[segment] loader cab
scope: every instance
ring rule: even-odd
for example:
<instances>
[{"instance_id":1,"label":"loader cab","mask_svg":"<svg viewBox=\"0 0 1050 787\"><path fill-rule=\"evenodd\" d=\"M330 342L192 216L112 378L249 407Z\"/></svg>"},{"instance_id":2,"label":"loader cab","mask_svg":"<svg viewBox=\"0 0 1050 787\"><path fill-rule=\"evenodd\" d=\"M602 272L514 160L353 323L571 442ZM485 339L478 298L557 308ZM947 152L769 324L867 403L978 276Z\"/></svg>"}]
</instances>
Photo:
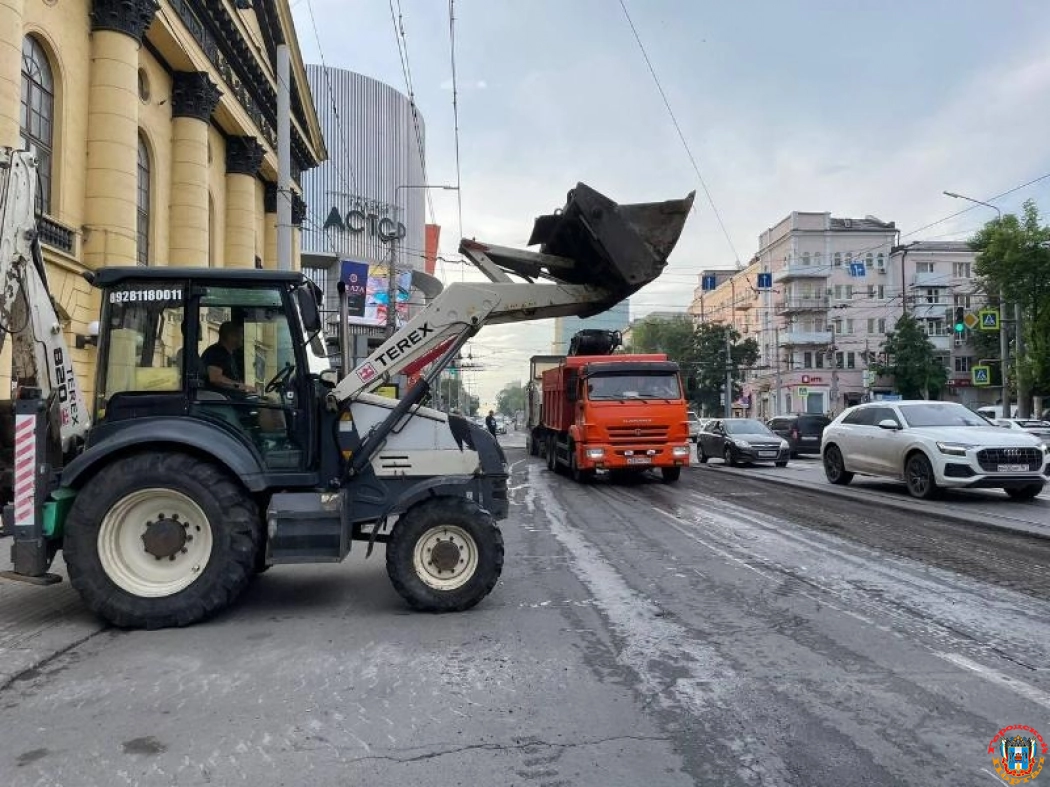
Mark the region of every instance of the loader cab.
<instances>
[{"instance_id":1,"label":"loader cab","mask_svg":"<svg viewBox=\"0 0 1050 787\"><path fill-rule=\"evenodd\" d=\"M144 418L181 417L214 429L251 450L268 473L293 473L311 470L317 450L313 423L319 391L317 359L310 350L311 337L321 341L317 329L316 287L295 272L160 268L109 268L97 272L94 282L102 291L95 406L95 432L111 433L130 421Z\"/></svg>"}]
</instances>

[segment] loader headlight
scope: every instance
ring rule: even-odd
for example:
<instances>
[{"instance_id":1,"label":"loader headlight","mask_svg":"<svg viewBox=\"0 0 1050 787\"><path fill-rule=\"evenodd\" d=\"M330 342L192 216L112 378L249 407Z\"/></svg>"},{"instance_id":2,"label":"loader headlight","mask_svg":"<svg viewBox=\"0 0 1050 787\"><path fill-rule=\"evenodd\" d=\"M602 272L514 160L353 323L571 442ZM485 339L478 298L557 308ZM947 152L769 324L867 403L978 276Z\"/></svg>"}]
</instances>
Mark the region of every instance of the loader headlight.
<instances>
[{"instance_id":1,"label":"loader headlight","mask_svg":"<svg viewBox=\"0 0 1050 787\"><path fill-rule=\"evenodd\" d=\"M687 446L674 446L672 449L673 456L677 457L688 456L690 453L690 448Z\"/></svg>"},{"instance_id":2,"label":"loader headlight","mask_svg":"<svg viewBox=\"0 0 1050 787\"><path fill-rule=\"evenodd\" d=\"M597 460L604 458L604 453L605 453L603 448L588 448L586 454L588 459Z\"/></svg>"}]
</instances>

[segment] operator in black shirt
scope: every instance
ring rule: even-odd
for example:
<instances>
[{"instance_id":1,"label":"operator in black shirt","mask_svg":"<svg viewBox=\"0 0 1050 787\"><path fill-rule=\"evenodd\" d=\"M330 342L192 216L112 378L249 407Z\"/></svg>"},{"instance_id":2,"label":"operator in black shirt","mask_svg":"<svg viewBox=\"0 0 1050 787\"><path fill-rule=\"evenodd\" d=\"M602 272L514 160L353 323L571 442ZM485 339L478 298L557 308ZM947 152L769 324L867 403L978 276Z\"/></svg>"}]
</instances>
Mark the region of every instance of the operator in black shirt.
<instances>
[{"instance_id":1,"label":"operator in black shirt","mask_svg":"<svg viewBox=\"0 0 1050 787\"><path fill-rule=\"evenodd\" d=\"M219 341L206 349L201 356L201 363L205 370L208 387L220 392L245 394L254 392L243 382L243 375L238 366L236 353L243 345L243 328L232 322L223 322L219 328Z\"/></svg>"}]
</instances>

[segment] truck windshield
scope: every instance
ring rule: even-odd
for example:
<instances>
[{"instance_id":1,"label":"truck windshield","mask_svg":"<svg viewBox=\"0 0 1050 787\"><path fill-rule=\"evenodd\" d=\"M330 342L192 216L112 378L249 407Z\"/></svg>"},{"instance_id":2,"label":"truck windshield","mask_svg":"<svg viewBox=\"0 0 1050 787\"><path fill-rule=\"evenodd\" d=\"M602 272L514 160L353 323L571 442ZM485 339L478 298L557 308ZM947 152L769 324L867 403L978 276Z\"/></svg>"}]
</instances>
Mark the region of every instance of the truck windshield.
<instances>
[{"instance_id":1,"label":"truck windshield","mask_svg":"<svg viewBox=\"0 0 1050 787\"><path fill-rule=\"evenodd\" d=\"M587 382L588 398L592 400L641 399L681 399L681 387L677 375L672 373L657 373L653 374L630 374L596 375L588 377Z\"/></svg>"}]
</instances>

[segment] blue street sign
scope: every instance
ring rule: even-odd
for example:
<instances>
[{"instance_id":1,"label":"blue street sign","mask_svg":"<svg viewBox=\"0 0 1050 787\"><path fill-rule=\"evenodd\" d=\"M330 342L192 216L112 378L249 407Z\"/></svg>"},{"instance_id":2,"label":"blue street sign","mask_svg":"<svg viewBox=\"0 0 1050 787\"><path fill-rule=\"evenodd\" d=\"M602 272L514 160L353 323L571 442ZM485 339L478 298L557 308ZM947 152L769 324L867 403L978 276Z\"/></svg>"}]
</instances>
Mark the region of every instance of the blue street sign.
<instances>
[{"instance_id":1,"label":"blue street sign","mask_svg":"<svg viewBox=\"0 0 1050 787\"><path fill-rule=\"evenodd\" d=\"M979 311L980 324L981 330L992 331L997 331L1000 329L999 320L999 311L994 309L983 309Z\"/></svg>"},{"instance_id":2,"label":"blue street sign","mask_svg":"<svg viewBox=\"0 0 1050 787\"><path fill-rule=\"evenodd\" d=\"M702 291L710 291L716 289L717 283L717 277L713 275L706 275L702 277Z\"/></svg>"},{"instance_id":3,"label":"blue street sign","mask_svg":"<svg viewBox=\"0 0 1050 787\"><path fill-rule=\"evenodd\" d=\"M758 273L758 289L772 289L772 273Z\"/></svg>"},{"instance_id":4,"label":"blue street sign","mask_svg":"<svg viewBox=\"0 0 1050 787\"><path fill-rule=\"evenodd\" d=\"M866 267L863 261L851 262L849 267L851 277L866 277Z\"/></svg>"},{"instance_id":5,"label":"blue street sign","mask_svg":"<svg viewBox=\"0 0 1050 787\"><path fill-rule=\"evenodd\" d=\"M977 386L986 386L990 384L990 367L982 365L978 365L971 368L972 381L972 385Z\"/></svg>"}]
</instances>

